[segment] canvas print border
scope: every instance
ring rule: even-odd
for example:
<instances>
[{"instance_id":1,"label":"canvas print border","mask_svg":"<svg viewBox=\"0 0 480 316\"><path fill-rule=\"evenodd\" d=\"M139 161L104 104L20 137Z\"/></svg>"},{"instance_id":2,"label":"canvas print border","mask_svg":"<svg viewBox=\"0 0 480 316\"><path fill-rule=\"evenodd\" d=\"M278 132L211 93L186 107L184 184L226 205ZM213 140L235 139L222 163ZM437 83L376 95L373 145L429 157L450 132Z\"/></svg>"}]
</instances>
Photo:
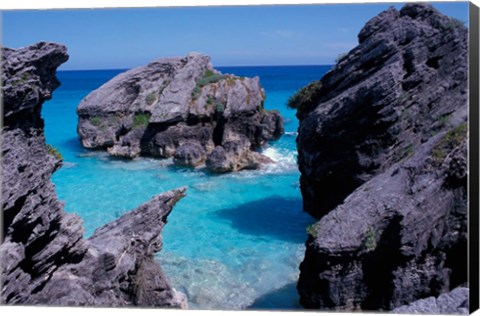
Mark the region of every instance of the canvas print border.
<instances>
[{"instance_id":1,"label":"canvas print border","mask_svg":"<svg viewBox=\"0 0 480 316\"><path fill-rule=\"evenodd\" d=\"M168 279L157 263L158 258L154 254L162 248L162 239L161 234L174 205L185 196L185 188L175 189L155 196L149 201L129 213L117 213L113 222L90 232L87 228L88 239L84 238L79 217L75 215L62 215L63 205L56 200L54 188L49 179L51 174L63 166L71 167L58 149L50 145L46 145L42 118L45 112L39 112L42 103L52 97L52 92L60 85L55 73L56 68L69 58L64 46L53 43L38 43L24 50L3 50L4 60L15 59L17 64L4 62L3 79L3 108L2 153L2 180L7 179L7 188L2 188L3 217L4 227L2 257L8 260L2 267L3 271L15 270L15 262L19 263L24 272L28 270L33 282L17 277L28 289L33 283L35 295L29 298L9 289L8 297L32 304L51 301L53 305L82 305L88 301L87 305L100 306L117 306L128 305L133 301L135 305L183 308L187 306L185 294L170 285ZM81 102L76 110L78 115L78 126L77 131L81 146L86 148L106 150L105 154L113 157L111 161L136 158L143 155L171 158L176 170L196 170L199 166L209 173L234 173L251 169L261 170L270 164L278 163L278 156L273 156L265 151L269 144L279 140L285 132L283 114L270 108L268 102L264 109L265 90L257 79L247 72L241 75L227 72L225 67L212 67L209 58L201 54L193 53L182 57L161 60L127 72L118 72L118 76L110 75L111 81L105 80L105 85L87 95ZM391 298L396 296L403 300L402 287L395 288L396 293L388 298L381 293L378 297L372 293L381 288L381 284L376 281L362 289L362 282L353 281L352 285L360 287L353 290L348 286L335 295L331 295L331 291L326 289L333 284L344 283L339 287L347 285L346 278L355 278L359 270L363 273L383 273L384 266L375 263L374 254L385 251L385 254L398 255L386 247L391 237L401 231L415 226L414 222L408 225L402 224L403 214L392 212L391 217L384 215L384 220L376 219L370 214L355 210L355 202L351 204L349 212L355 216L367 216L372 222L367 229L360 229L349 237L350 232L336 230L340 225L327 234L329 220L338 221L338 216L342 216L344 204L348 205L348 199L355 200L357 192L367 182L374 187L383 180L377 176L375 168L365 166L378 164L387 169L392 166L384 162L380 155L376 158L365 156L352 164L339 163L333 154L319 151L312 153L310 148L326 146L337 148L339 155L348 156L351 150L347 142L331 136L335 130L348 134L349 125L341 125L332 105L338 106L335 100L335 85L340 83L334 77L342 75L342 62L345 67L358 61L351 51L348 55L337 57L336 68L306 85L295 94L291 94L288 105L295 110L300 122L297 138L301 176L297 189L301 190L303 198L302 208L324 224L307 225L306 230L308 237L306 243L310 264L306 258L300 267L300 280L297 286L300 296L300 302L304 307L325 310L331 307L342 310L353 310L357 308L368 310L370 306L379 306L382 311L398 304ZM479 283L478 267L479 263L479 239L478 194L471 194L478 191L478 80L478 7L470 2L468 38L468 88L469 112L466 126L468 131L468 142L463 138L462 133L455 124L462 115L456 112L440 115L438 122L432 121L432 128L446 133L432 150L433 166L440 166L438 159L448 157L450 165L445 171L447 186L455 186L467 179L459 173L462 169L456 165L452 165L452 161L461 161L462 157L453 151L446 153L453 145L458 152L461 146L468 144L468 162L467 166L468 188L468 278L469 298L468 311L473 312L478 309ZM26 151L31 153L46 152L46 155L35 156L38 170L31 172L28 165L18 167L15 171L5 167L3 162L18 159L16 148L23 148L20 133L26 133L22 136L39 143L38 147L26 147ZM396 177L405 168L424 168L411 157L417 156L416 150L422 148L423 140L418 144L414 142L401 151L399 147L390 152L383 152L398 158L393 159L400 167L391 173L391 177ZM360 248L349 254L361 258L349 261L348 265L340 262L335 263L337 257L331 250L325 251L330 245L343 243L342 237L348 249L348 238L358 238L362 240ZM37 226L33 235L27 236L14 231L14 227L24 226L28 230L30 224L19 217L17 211L26 212L28 218L33 218L43 212L47 218L53 218L57 229L51 226L42 232L45 227ZM44 186L35 187L12 204L9 200L21 191L15 179L15 172L26 169L39 183L46 181ZM350 97L351 106L342 105L342 118L348 117L360 100L371 100L367 103L376 104L375 93L357 91L350 95L344 94L342 103ZM360 43L359 54L367 54L371 52L365 47L363 52L361 46L373 34L380 33L376 27L383 27L380 19L397 19L394 12L390 18L387 12L379 18L380 22L371 20L359 35ZM239 209L231 208L225 210L223 220L238 221L234 214L241 211L248 215L249 210L259 210L270 205L250 203ZM160 106L154 107L159 104L168 105L186 103L178 99L172 81L183 90L193 91L182 97L191 105L184 116L182 106L174 109ZM359 136L360 147L355 147L357 157L362 157L362 150L382 152L382 147L368 143L362 143L361 135L353 132L351 139ZM312 154L321 156L324 161L331 161L335 165L324 174L321 166L316 165L308 156ZM122 102L132 96L130 89L123 90L127 81L129 85L136 80L139 88L132 102L128 101L128 107L122 108ZM402 89L412 92L419 83L409 82L405 79L415 71L407 65L405 69L407 73L403 78ZM429 281L438 283L438 293L444 293L443 288L448 288L449 277L440 274ZM38 85L33 94L29 94L28 98L10 90L14 83L29 93L29 86ZM441 57L431 56L426 59L425 64L432 69L442 68ZM302 134L307 135L310 122L315 119L317 126L315 138L305 138ZM427 13L413 6L410 13L407 8L402 14L415 18ZM66 252L51 253L47 246L43 251L42 244L46 240L56 247L64 248ZM373 91L378 95L389 90L385 82L377 82ZM192 120L192 108L196 108L195 116L201 117L204 130L191 127L198 123ZM45 202L42 206L35 206L36 201L28 196L32 192L38 193ZM27 259L18 259L18 245L32 243L23 252ZM27 118L29 131L18 123L23 119L28 111L33 115L33 120ZM397 312L412 312L421 311L422 305L413 305ZM441 263L445 268L445 273L452 273L452 258ZM438 237L433 232L428 242L436 244L436 238L445 244L445 235ZM69 278L77 278L83 280L71 288L65 285ZM274 202L292 208L296 204L287 199ZM213 189L209 186L200 184L193 189L206 192ZM417 96L404 94L400 98L407 104ZM93 286L88 278L94 274L102 281ZM332 173L352 173L346 177L330 178ZM247 229L251 235L257 228L237 226L237 229ZM407 257L415 253L404 250L410 245L407 242L402 250ZM441 298L449 300L464 295L457 291L453 296ZM426 261L421 264L418 258L410 264L426 267ZM350 271L335 272L339 266L349 267ZM168 73L156 69L157 65L171 69ZM409 294L422 298L421 290L416 290ZM119 261L124 255L131 256L134 260ZM183 78L183 73L195 79L191 82ZM365 169L360 172L356 169L349 170L352 165ZM179 143L168 143L171 139L182 139ZM30 179L20 181L28 188ZM47 282L41 281L40 275L48 276ZM407 268L393 273L409 273ZM47 67L38 73L34 67ZM372 195L372 199L381 198L383 193L379 195ZM151 80L152 76L160 76L161 80ZM160 260L162 266L169 260L165 258ZM457 307L464 313L463 302ZM47 127L46 131L47 141L51 138ZM110 132L117 133L115 137L109 138ZM393 201L394 208L403 206ZM462 198L454 194L454 202ZM324 275L315 281L318 272ZM442 130L446 126L452 127L450 131ZM387 134L391 131L386 129L387 137L398 137ZM320 131L319 126L326 129L327 133ZM114 131L121 125L120 134ZM167 267L166 275L173 274ZM202 112L198 112L199 107L207 109ZM387 80L390 75L386 73L383 79ZM28 79L22 69L27 69ZM378 224L382 221L386 221L388 225ZM451 250L445 250L443 255L453 257L445 253ZM364 186L365 193L371 189ZM327 187L321 184L330 181ZM391 211L388 206L384 214ZM149 240L142 237L147 233ZM64 79L61 75L59 80L63 83ZM43 207L45 211L35 212ZM282 235L272 230L272 234ZM395 270L385 270L386 274ZM102 284L102 288L97 288L97 284ZM119 279L123 280L117 288ZM427 304L425 300L418 304ZM373 75L369 80L376 80ZM212 135L208 134L211 126ZM165 134L166 129L172 134ZM458 274L454 274L453 279L457 278ZM175 131L171 126L177 125ZM368 136L370 142L373 134ZM385 50L389 50L387 42ZM111 108L111 104L119 104ZM126 113L119 117L118 113ZM342 181L341 185L334 181ZM401 238L409 238L400 234ZM372 67L379 61L375 60ZM334 231L337 236L332 238ZM109 248L103 248L107 243ZM408 59L405 54L401 57ZM391 284L396 282L394 277ZM7 284L11 281L7 277ZM441 301L440 296L436 304ZM129 235L125 236L126 229ZM23 201L20 206L19 200ZM386 116L382 119L388 120ZM261 234L259 230L255 232Z\"/></svg>"}]
</instances>

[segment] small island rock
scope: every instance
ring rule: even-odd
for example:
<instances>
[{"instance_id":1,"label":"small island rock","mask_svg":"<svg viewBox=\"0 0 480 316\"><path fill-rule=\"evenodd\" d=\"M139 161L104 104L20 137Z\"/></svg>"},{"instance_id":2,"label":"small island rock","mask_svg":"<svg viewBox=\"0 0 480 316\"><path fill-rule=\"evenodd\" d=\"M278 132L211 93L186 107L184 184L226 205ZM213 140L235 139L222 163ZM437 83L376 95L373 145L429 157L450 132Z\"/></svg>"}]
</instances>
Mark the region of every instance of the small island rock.
<instances>
[{"instance_id":1,"label":"small island rock","mask_svg":"<svg viewBox=\"0 0 480 316\"><path fill-rule=\"evenodd\" d=\"M246 155L257 158L261 155L254 152L268 141L279 138L283 132L283 121L278 111L266 111L263 107L265 95L258 78L247 78L221 73L212 67L209 57L198 54L190 54L183 58L166 58L155 61L145 66L130 70L115 77L87 96L78 107L78 133L83 147L97 149L106 149L111 155L130 158L146 155L163 158L174 157L174 163L184 166L197 166L206 161L216 160L216 164L205 164L212 172L227 172L257 166L269 159L256 159L257 163L247 163L241 159ZM236 155L234 151L224 148L237 140L242 140L236 145L245 151L245 155ZM193 149L199 149L199 153L193 153ZM217 168L218 163L224 166Z\"/></svg>"}]
</instances>

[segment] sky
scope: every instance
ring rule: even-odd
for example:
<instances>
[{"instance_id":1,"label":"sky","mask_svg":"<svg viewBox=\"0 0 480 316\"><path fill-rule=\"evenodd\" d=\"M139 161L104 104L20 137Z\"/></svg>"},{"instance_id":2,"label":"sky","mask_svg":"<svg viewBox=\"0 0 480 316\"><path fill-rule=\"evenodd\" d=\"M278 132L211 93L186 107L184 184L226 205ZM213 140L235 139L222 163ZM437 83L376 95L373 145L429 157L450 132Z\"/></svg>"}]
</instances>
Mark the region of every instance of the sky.
<instances>
[{"instance_id":1,"label":"sky","mask_svg":"<svg viewBox=\"0 0 480 316\"><path fill-rule=\"evenodd\" d=\"M357 34L367 21L392 5L392 4L332 4L265 6L233 6L173 8L89 9L65 10L28 10L2 11L2 46L14 48L24 47L39 41L48 41L61 43L67 46L70 57L69 61L61 66L59 70L98 69L125 69L143 65L153 60L163 57L183 56L193 51L210 55L214 66L289 65L324 65L333 64L338 55L347 52L357 45ZM433 3L440 12L468 22L468 2L444 3ZM402 4L393 4L397 8L401 8Z\"/></svg>"}]
</instances>

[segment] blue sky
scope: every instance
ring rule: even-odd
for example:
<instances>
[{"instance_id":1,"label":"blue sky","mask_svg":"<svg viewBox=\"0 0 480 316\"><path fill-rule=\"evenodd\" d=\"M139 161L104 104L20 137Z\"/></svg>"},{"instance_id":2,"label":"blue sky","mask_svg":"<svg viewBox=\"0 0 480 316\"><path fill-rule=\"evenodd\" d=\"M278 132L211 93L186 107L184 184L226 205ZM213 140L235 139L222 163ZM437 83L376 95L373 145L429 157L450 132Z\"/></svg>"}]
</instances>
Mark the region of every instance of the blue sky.
<instances>
[{"instance_id":1,"label":"blue sky","mask_svg":"<svg viewBox=\"0 0 480 316\"><path fill-rule=\"evenodd\" d=\"M2 11L3 46L16 48L40 41L51 41L66 44L71 59L59 69L107 69L136 67L161 57L182 56L193 50L210 55L214 66L279 65L297 65L332 64L338 55L348 51L356 45L358 31L370 19L393 4L320 4L314 5L231 7L214 7L115 9L51 10ZM452 3L434 3L435 7L445 14L464 21L468 21L468 2ZM395 5L398 9L403 5Z\"/></svg>"}]
</instances>

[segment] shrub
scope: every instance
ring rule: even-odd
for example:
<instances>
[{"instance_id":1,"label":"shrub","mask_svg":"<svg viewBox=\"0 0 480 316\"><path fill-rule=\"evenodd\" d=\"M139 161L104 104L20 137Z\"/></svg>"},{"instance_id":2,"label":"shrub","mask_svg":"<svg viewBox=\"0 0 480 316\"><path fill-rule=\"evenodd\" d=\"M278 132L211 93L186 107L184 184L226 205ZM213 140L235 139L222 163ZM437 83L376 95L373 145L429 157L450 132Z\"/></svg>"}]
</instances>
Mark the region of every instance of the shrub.
<instances>
[{"instance_id":1,"label":"shrub","mask_svg":"<svg viewBox=\"0 0 480 316\"><path fill-rule=\"evenodd\" d=\"M90 119L90 123L95 126L99 126L102 124L102 120L101 117L95 116Z\"/></svg>"},{"instance_id":2,"label":"shrub","mask_svg":"<svg viewBox=\"0 0 480 316\"><path fill-rule=\"evenodd\" d=\"M204 72L203 77L210 77L216 75L215 72L209 69L208 69Z\"/></svg>"},{"instance_id":3,"label":"shrub","mask_svg":"<svg viewBox=\"0 0 480 316\"><path fill-rule=\"evenodd\" d=\"M148 105L152 105L157 99L157 98L154 92L150 93L146 96L145 100Z\"/></svg>"},{"instance_id":4,"label":"shrub","mask_svg":"<svg viewBox=\"0 0 480 316\"><path fill-rule=\"evenodd\" d=\"M370 227L367 232L366 235L364 243L365 247L368 251L372 251L376 249L377 245L376 237L377 233L374 228Z\"/></svg>"},{"instance_id":5,"label":"shrub","mask_svg":"<svg viewBox=\"0 0 480 316\"><path fill-rule=\"evenodd\" d=\"M25 72L21 74L19 79L14 80L11 84L14 86L16 86L21 85L25 83L31 78L31 74L27 72Z\"/></svg>"},{"instance_id":6,"label":"shrub","mask_svg":"<svg viewBox=\"0 0 480 316\"><path fill-rule=\"evenodd\" d=\"M312 82L299 90L293 95L288 99L287 105L289 108L302 110L301 109L309 108L315 104L318 100L320 96L320 92L322 87L322 84L320 80Z\"/></svg>"},{"instance_id":7,"label":"shrub","mask_svg":"<svg viewBox=\"0 0 480 316\"><path fill-rule=\"evenodd\" d=\"M220 74L217 74L212 71L207 69L204 73L201 78L197 80L196 85L192 92L192 97L194 100L198 98L199 97L201 93L201 89L205 86L212 83L215 83L225 78L225 76Z\"/></svg>"},{"instance_id":8,"label":"shrub","mask_svg":"<svg viewBox=\"0 0 480 316\"><path fill-rule=\"evenodd\" d=\"M311 225L306 228L307 233L313 237L316 238L318 235L318 231L316 229L316 223L315 223Z\"/></svg>"},{"instance_id":9,"label":"shrub","mask_svg":"<svg viewBox=\"0 0 480 316\"><path fill-rule=\"evenodd\" d=\"M197 84L193 90L191 95L194 100L195 100L200 96L201 92L201 86L200 88Z\"/></svg>"},{"instance_id":10,"label":"shrub","mask_svg":"<svg viewBox=\"0 0 480 316\"><path fill-rule=\"evenodd\" d=\"M225 105L223 103L219 102L218 101L215 105L215 111L218 112L224 112L225 108Z\"/></svg>"},{"instance_id":11,"label":"shrub","mask_svg":"<svg viewBox=\"0 0 480 316\"><path fill-rule=\"evenodd\" d=\"M27 72L23 73L21 76L21 80L24 82L30 79L31 78L31 74Z\"/></svg>"},{"instance_id":12,"label":"shrub","mask_svg":"<svg viewBox=\"0 0 480 316\"><path fill-rule=\"evenodd\" d=\"M223 79L224 76L219 74L213 74L213 75L205 77L205 76L198 80L197 83L198 86L202 87L212 83L215 83Z\"/></svg>"},{"instance_id":13,"label":"shrub","mask_svg":"<svg viewBox=\"0 0 480 316\"><path fill-rule=\"evenodd\" d=\"M450 114L446 114L439 117L439 122L441 127L445 126L448 122L451 116Z\"/></svg>"},{"instance_id":14,"label":"shrub","mask_svg":"<svg viewBox=\"0 0 480 316\"><path fill-rule=\"evenodd\" d=\"M398 150L395 154L395 162L403 160L403 159L411 157L414 152L414 145L412 144L410 144Z\"/></svg>"},{"instance_id":15,"label":"shrub","mask_svg":"<svg viewBox=\"0 0 480 316\"><path fill-rule=\"evenodd\" d=\"M149 123L149 122L151 115L148 113L137 113L139 114L135 114L133 118L133 128L140 127L146 127Z\"/></svg>"},{"instance_id":16,"label":"shrub","mask_svg":"<svg viewBox=\"0 0 480 316\"><path fill-rule=\"evenodd\" d=\"M61 160L63 160L63 156L62 155L57 148L56 148L49 144L46 145L47 152L48 154L53 155L56 159Z\"/></svg>"},{"instance_id":17,"label":"shrub","mask_svg":"<svg viewBox=\"0 0 480 316\"><path fill-rule=\"evenodd\" d=\"M212 97L211 96L207 96L206 104L207 106L212 105L216 102L213 102L216 100Z\"/></svg>"},{"instance_id":18,"label":"shrub","mask_svg":"<svg viewBox=\"0 0 480 316\"><path fill-rule=\"evenodd\" d=\"M441 162L446 156L449 152L461 144L461 143L467 136L468 127L466 122L465 122L447 132L442 138L435 146L432 150L432 155L433 159L437 162Z\"/></svg>"}]
</instances>

